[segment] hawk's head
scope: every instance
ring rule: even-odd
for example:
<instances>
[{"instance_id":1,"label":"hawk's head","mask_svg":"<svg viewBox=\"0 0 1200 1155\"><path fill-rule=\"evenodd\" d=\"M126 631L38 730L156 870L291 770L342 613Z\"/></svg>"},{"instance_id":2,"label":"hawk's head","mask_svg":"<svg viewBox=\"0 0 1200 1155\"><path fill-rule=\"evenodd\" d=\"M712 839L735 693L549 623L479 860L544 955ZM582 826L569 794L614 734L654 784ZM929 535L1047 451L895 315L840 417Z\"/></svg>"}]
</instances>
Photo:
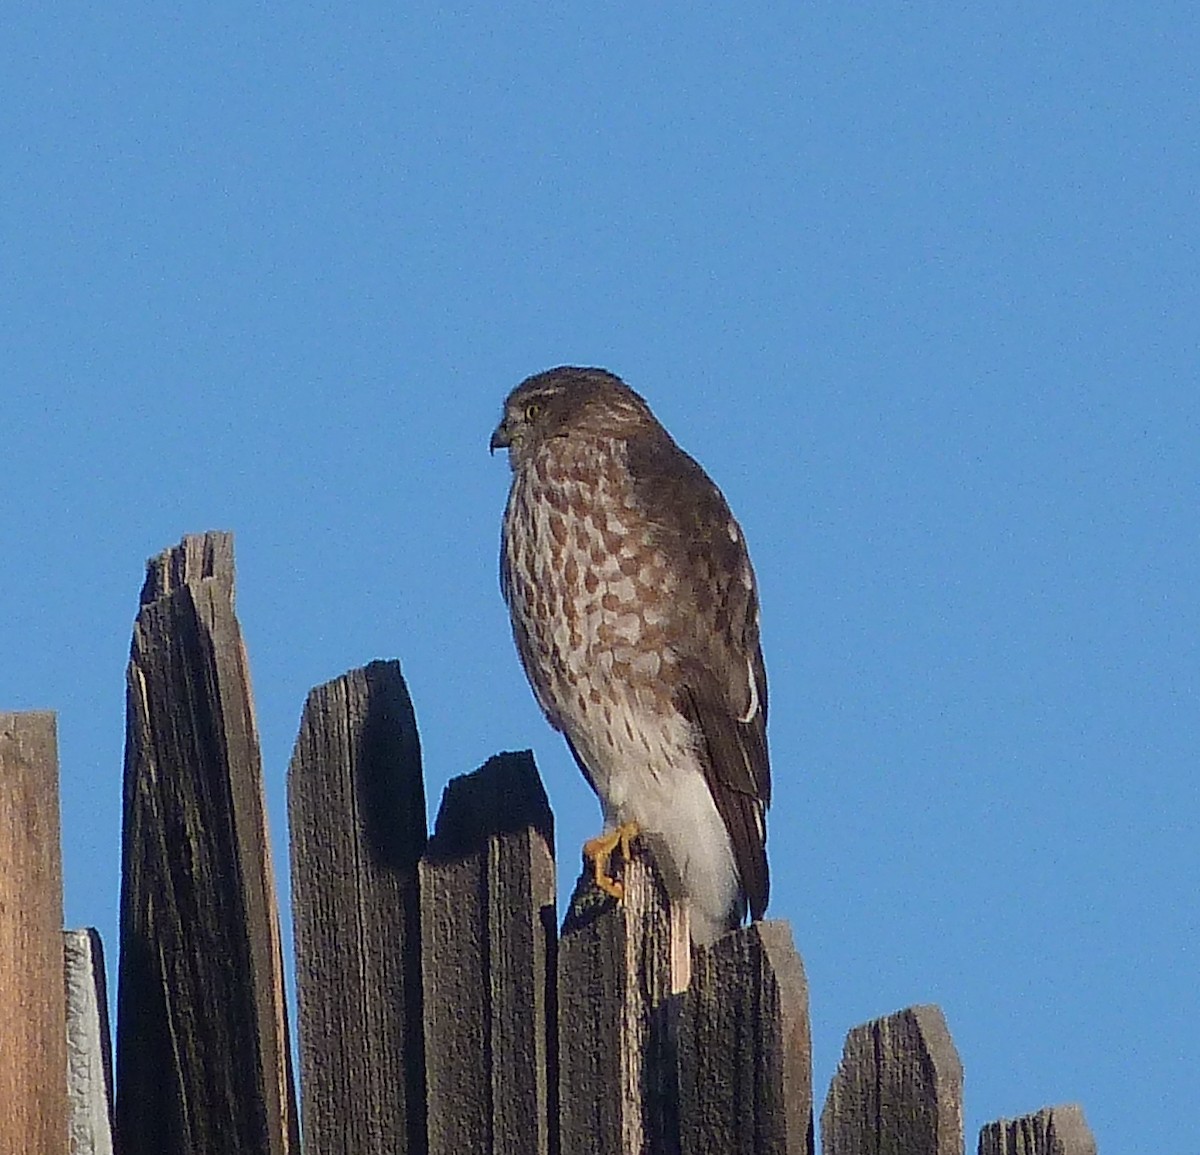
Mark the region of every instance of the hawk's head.
<instances>
[{"instance_id":1,"label":"hawk's head","mask_svg":"<svg viewBox=\"0 0 1200 1155\"><path fill-rule=\"evenodd\" d=\"M603 369L561 366L527 378L511 392L506 400L502 418L490 439L490 450L508 448L513 469L519 469L545 440L578 432L589 432L618 437L645 429L647 422L657 424L645 401L617 377Z\"/></svg>"}]
</instances>

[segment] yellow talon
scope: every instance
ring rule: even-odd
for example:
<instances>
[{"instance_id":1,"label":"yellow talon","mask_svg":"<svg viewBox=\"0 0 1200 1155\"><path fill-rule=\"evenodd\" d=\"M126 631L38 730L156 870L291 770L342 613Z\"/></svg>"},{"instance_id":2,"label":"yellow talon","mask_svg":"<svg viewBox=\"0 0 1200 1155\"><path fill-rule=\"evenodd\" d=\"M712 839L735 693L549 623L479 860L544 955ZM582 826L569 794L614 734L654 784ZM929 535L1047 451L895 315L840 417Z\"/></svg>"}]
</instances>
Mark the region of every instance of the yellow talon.
<instances>
[{"instance_id":1,"label":"yellow talon","mask_svg":"<svg viewBox=\"0 0 1200 1155\"><path fill-rule=\"evenodd\" d=\"M583 856L592 863L595 883L605 893L621 901L624 895L623 884L608 873L609 862L619 844L623 858L627 863L631 856L631 842L640 834L637 822L628 822L587 841L583 847Z\"/></svg>"}]
</instances>

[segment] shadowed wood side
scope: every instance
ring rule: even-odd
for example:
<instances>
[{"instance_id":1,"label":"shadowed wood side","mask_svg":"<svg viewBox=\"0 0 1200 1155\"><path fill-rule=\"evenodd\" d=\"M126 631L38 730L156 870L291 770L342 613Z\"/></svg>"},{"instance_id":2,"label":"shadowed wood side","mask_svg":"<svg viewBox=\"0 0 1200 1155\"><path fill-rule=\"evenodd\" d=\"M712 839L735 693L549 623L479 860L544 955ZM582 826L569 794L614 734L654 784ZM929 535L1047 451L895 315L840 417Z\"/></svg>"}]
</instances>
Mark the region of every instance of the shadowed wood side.
<instances>
[{"instance_id":1,"label":"shadowed wood side","mask_svg":"<svg viewBox=\"0 0 1200 1155\"><path fill-rule=\"evenodd\" d=\"M245 648L232 603L234 578L231 535L212 533L187 538L149 563L128 665L115 1117L119 1145L125 1152L230 1151L276 1155L299 1150L283 990L281 947L262 786L261 765Z\"/></svg>"},{"instance_id":2,"label":"shadowed wood side","mask_svg":"<svg viewBox=\"0 0 1200 1155\"><path fill-rule=\"evenodd\" d=\"M584 866L564 922L559 945L558 986L559 1089L561 1148L564 1155L640 1155L644 1151L674 1151L678 1132L678 1087L674 1040L679 994L687 988L691 976L690 933L687 904L668 851L658 838L642 836L635 842L632 860L623 865L624 898L619 904L596 888L590 864Z\"/></svg>"},{"instance_id":3,"label":"shadowed wood side","mask_svg":"<svg viewBox=\"0 0 1200 1155\"><path fill-rule=\"evenodd\" d=\"M413 709L398 662L374 662L315 689L308 696L287 777L304 1141L306 1155L421 1155L425 1150L417 865L427 839L420 746Z\"/></svg>"},{"instance_id":4,"label":"shadowed wood side","mask_svg":"<svg viewBox=\"0 0 1200 1155\"><path fill-rule=\"evenodd\" d=\"M451 780L444 793L434 832L420 866L422 944L429 1155L457 1155L461 1152L528 1155L550 1151L551 1064L549 1026L553 1019L551 979L554 955L555 887L552 814L530 752L499 754L474 773Z\"/></svg>"},{"instance_id":5,"label":"shadowed wood side","mask_svg":"<svg viewBox=\"0 0 1200 1155\"><path fill-rule=\"evenodd\" d=\"M694 955L692 984L683 1000L679 1031L680 1100L680 1147L684 1155L703 1155L716 1150L726 1155L813 1155L811 1048L806 977L787 922L757 922L728 934Z\"/></svg>"},{"instance_id":6,"label":"shadowed wood side","mask_svg":"<svg viewBox=\"0 0 1200 1155\"><path fill-rule=\"evenodd\" d=\"M0 1062L0 1152L65 1152L67 1148L67 1117L62 934L63 917L58 774L55 715L48 712L0 713L0 1031L4 1040Z\"/></svg>"},{"instance_id":7,"label":"shadowed wood side","mask_svg":"<svg viewBox=\"0 0 1200 1155\"><path fill-rule=\"evenodd\" d=\"M979 1136L978 1155L1096 1155L1096 1142L1086 1121L1081 1107L1074 1103L1044 1108L1035 1113L1015 1119L992 1122L983 1127Z\"/></svg>"},{"instance_id":8,"label":"shadowed wood side","mask_svg":"<svg viewBox=\"0 0 1200 1155\"><path fill-rule=\"evenodd\" d=\"M104 958L99 934L93 928L63 932L64 973L66 997L68 1094L69 1098L69 1149L72 1155L111 1155L113 1150L112 1129L112 1062Z\"/></svg>"},{"instance_id":9,"label":"shadowed wood side","mask_svg":"<svg viewBox=\"0 0 1200 1155\"><path fill-rule=\"evenodd\" d=\"M960 1155L964 1150L962 1112L962 1066L940 1009L932 1005L909 1008L853 1029L849 1033L821 1115L822 1155L879 1155L902 1152L906 1155Z\"/></svg>"}]
</instances>

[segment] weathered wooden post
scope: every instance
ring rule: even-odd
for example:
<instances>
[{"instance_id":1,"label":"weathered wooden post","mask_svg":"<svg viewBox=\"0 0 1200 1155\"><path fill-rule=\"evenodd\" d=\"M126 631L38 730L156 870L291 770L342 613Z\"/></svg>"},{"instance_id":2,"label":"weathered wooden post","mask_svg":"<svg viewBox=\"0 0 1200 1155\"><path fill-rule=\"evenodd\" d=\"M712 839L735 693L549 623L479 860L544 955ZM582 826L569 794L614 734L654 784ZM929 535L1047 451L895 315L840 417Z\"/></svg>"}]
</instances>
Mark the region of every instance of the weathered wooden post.
<instances>
[{"instance_id":1,"label":"weathered wooden post","mask_svg":"<svg viewBox=\"0 0 1200 1155\"><path fill-rule=\"evenodd\" d=\"M1044 1108L1038 1112L1015 1119L1005 1119L987 1124L980 1131L977 1155L1096 1155L1096 1143L1079 1105L1068 1104Z\"/></svg>"},{"instance_id":2,"label":"weathered wooden post","mask_svg":"<svg viewBox=\"0 0 1200 1155\"><path fill-rule=\"evenodd\" d=\"M67 1116L62 935L62 879L55 715L46 712L0 714L0 1031L3 1035L3 1059L0 1063L0 1152L66 1152Z\"/></svg>"},{"instance_id":3,"label":"weathered wooden post","mask_svg":"<svg viewBox=\"0 0 1200 1155\"><path fill-rule=\"evenodd\" d=\"M692 983L683 999L679 1030L680 1144L682 1155L769 1155L813 1155L811 1047L806 976L786 921L756 922L724 936L709 948L694 953Z\"/></svg>"},{"instance_id":4,"label":"weathered wooden post","mask_svg":"<svg viewBox=\"0 0 1200 1155\"><path fill-rule=\"evenodd\" d=\"M939 1007L918 1005L850 1030L821 1115L822 1155L961 1155L964 1149L962 1111L962 1066Z\"/></svg>"},{"instance_id":5,"label":"weathered wooden post","mask_svg":"<svg viewBox=\"0 0 1200 1155\"><path fill-rule=\"evenodd\" d=\"M278 1155L298 1149L275 890L270 861L257 735L245 649L233 606L234 567L231 534L190 536L149 563L128 666L117 1044L116 1130L123 1155L199 1151Z\"/></svg>"},{"instance_id":6,"label":"weathered wooden post","mask_svg":"<svg viewBox=\"0 0 1200 1155\"><path fill-rule=\"evenodd\" d=\"M434 832L420 866L422 959L429 1155L543 1155L551 1150L552 1054L555 882L552 815L531 755L527 752L495 756L476 772L452 780L443 796Z\"/></svg>"},{"instance_id":7,"label":"weathered wooden post","mask_svg":"<svg viewBox=\"0 0 1200 1155\"><path fill-rule=\"evenodd\" d=\"M690 930L686 900L667 851L656 839L642 839L635 843L633 857L623 866L624 899L619 903L598 890L586 866L577 884L559 942L558 981L559 1112L562 1155L636 1155L677 1150L679 1089L674 1040L680 996L691 978Z\"/></svg>"},{"instance_id":8,"label":"weathered wooden post","mask_svg":"<svg viewBox=\"0 0 1200 1155\"><path fill-rule=\"evenodd\" d=\"M66 1003L67 1070L69 1105L69 1150L72 1155L112 1155L112 1063L106 983L103 954L99 935L93 928L63 932L63 948Z\"/></svg>"},{"instance_id":9,"label":"weathered wooden post","mask_svg":"<svg viewBox=\"0 0 1200 1155\"><path fill-rule=\"evenodd\" d=\"M424 1155L425 1135L419 903L417 865L427 840L420 746L412 705L397 661L372 663L313 690L308 696L288 775L288 801L304 1142L307 1155Z\"/></svg>"}]
</instances>

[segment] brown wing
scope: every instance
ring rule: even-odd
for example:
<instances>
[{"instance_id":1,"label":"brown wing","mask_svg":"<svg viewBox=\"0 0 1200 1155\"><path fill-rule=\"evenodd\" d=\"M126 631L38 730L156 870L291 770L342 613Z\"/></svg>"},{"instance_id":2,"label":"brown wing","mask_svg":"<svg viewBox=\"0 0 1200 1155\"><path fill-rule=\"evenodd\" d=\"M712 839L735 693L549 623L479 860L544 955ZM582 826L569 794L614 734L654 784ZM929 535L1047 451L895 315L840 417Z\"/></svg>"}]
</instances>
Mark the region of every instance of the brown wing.
<instances>
[{"instance_id":1,"label":"brown wing","mask_svg":"<svg viewBox=\"0 0 1200 1155\"><path fill-rule=\"evenodd\" d=\"M676 707L695 724L702 738L702 764L708 785L730 836L741 883L753 918L763 917L769 897L765 812L770 803L771 784L766 732L767 686L759 636L759 616L756 584L744 540L722 494L697 463L659 427L628 442L628 462L640 508L650 524L653 538L680 583L668 628L671 641L680 657L681 682L676 692Z\"/></svg>"}]
</instances>

